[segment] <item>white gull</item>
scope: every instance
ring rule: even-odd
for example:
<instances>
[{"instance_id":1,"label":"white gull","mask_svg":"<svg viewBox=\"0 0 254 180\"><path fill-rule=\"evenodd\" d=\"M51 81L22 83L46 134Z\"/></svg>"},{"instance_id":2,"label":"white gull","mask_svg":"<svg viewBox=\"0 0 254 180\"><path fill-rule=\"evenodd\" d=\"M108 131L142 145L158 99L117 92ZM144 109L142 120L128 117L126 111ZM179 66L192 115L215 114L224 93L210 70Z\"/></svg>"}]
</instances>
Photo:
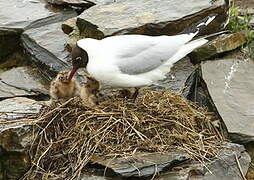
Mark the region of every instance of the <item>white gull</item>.
<instances>
[{"instance_id":1,"label":"white gull","mask_svg":"<svg viewBox=\"0 0 254 180\"><path fill-rule=\"evenodd\" d=\"M160 36L134 35L123 35L107 37L100 40L89 38L79 40L72 51L72 62L73 68L69 78L72 78L78 68L85 67L87 71L90 75L101 83L108 85L114 88L129 88L133 87L137 88L153 84L160 80L164 79L174 63L181 59L195 49L209 41L203 38L192 40L198 33L200 29L208 25L216 16L211 16L199 24L189 33L172 36L168 36L164 35Z\"/></svg>"}]
</instances>

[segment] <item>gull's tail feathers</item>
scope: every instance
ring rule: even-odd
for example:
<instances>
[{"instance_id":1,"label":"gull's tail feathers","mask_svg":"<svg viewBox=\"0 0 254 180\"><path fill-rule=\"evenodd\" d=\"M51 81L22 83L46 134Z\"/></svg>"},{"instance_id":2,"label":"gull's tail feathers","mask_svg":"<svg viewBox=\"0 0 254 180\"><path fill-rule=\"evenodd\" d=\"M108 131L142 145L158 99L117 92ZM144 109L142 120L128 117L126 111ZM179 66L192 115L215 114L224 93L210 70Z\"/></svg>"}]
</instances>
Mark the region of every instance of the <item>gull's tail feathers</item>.
<instances>
[{"instance_id":1,"label":"gull's tail feathers","mask_svg":"<svg viewBox=\"0 0 254 180\"><path fill-rule=\"evenodd\" d=\"M197 35L200 31L204 29L215 19L216 15L212 15L208 16L197 23L196 23L189 28L182 33L184 34L193 34L193 37Z\"/></svg>"},{"instance_id":2,"label":"gull's tail feathers","mask_svg":"<svg viewBox=\"0 0 254 180\"><path fill-rule=\"evenodd\" d=\"M194 50L199 47L207 43L208 41L208 40L204 38L199 38L201 39L194 40L189 42L184 45L175 53L173 57L172 57L167 61L165 65L169 64L173 64L181 59Z\"/></svg>"}]
</instances>

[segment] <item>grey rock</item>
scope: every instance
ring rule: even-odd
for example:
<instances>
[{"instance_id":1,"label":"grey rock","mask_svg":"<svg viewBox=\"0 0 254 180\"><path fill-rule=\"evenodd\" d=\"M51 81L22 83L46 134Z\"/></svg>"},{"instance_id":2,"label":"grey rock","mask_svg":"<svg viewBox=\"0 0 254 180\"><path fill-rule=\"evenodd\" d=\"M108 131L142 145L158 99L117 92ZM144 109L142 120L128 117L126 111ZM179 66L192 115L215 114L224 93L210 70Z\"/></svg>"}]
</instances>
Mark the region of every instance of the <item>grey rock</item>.
<instances>
[{"instance_id":1,"label":"grey rock","mask_svg":"<svg viewBox=\"0 0 254 180\"><path fill-rule=\"evenodd\" d=\"M23 0L25 1L16 0L8 1L0 0L0 7L2 7L0 13L0 50L1 48L0 55L0 64L4 59L4 58L12 53L18 49L21 49L20 44L20 34L25 30L29 29L43 26L68 19L68 18L76 16L76 12L73 10L63 10L60 12L50 10L46 8L46 4L38 0L34 1L30 0Z\"/></svg>"},{"instance_id":2,"label":"grey rock","mask_svg":"<svg viewBox=\"0 0 254 180\"><path fill-rule=\"evenodd\" d=\"M105 4L103 5L107 4L116 3L118 1L119 3L119 0L90 0L93 2L97 5L98 5L101 4L99 5Z\"/></svg>"},{"instance_id":3,"label":"grey rock","mask_svg":"<svg viewBox=\"0 0 254 180\"><path fill-rule=\"evenodd\" d=\"M180 164L187 161L188 159L187 154L180 152L170 152L168 153L148 153L134 154L133 156L121 158L111 159L107 160L107 159L98 159L95 163L105 166L112 169L115 173L119 174L124 177L147 177L151 176L156 173L158 173L166 169L171 169L171 168Z\"/></svg>"},{"instance_id":4,"label":"grey rock","mask_svg":"<svg viewBox=\"0 0 254 180\"><path fill-rule=\"evenodd\" d=\"M29 67L17 67L19 68L14 68L10 70L4 72L0 74L0 99L2 98L6 98L20 96L31 96L43 94L48 94L48 92L46 84L41 77L41 76L36 69Z\"/></svg>"},{"instance_id":5,"label":"grey rock","mask_svg":"<svg viewBox=\"0 0 254 180\"><path fill-rule=\"evenodd\" d=\"M190 53L189 56L194 64L200 63L201 61L206 60L214 56L214 55L218 55L218 54L233 50L241 46L247 42L246 33L244 32L235 32L237 33L229 34L224 34L219 36L213 40L197 49Z\"/></svg>"},{"instance_id":6,"label":"grey rock","mask_svg":"<svg viewBox=\"0 0 254 180\"><path fill-rule=\"evenodd\" d=\"M36 94L32 92L30 93L24 90L13 87L6 84L0 81L0 99L11 98L11 97L22 96L32 96Z\"/></svg>"},{"instance_id":7,"label":"grey rock","mask_svg":"<svg viewBox=\"0 0 254 180\"><path fill-rule=\"evenodd\" d=\"M16 50L19 49L19 45L20 41L19 42L19 37L22 32L22 30L13 29L5 28L1 28L0 26L0 50L1 48L0 55L0 63L2 63L5 57L9 55ZM1 14L0 16L1 18Z\"/></svg>"},{"instance_id":8,"label":"grey rock","mask_svg":"<svg viewBox=\"0 0 254 180\"><path fill-rule=\"evenodd\" d=\"M3 62L2 63L0 59L0 69L9 69L13 67L23 66L26 65L27 61L27 56L26 58L22 50L21 49L17 51L16 51L10 55L6 57L5 57Z\"/></svg>"},{"instance_id":9,"label":"grey rock","mask_svg":"<svg viewBox=\"0 0 254 180\"><path fill-rule=\"evenodd\" d=\"M22 97L14 97L16 98L11 98L0 101L0 106L1 108L0 113L1 111L0 118L2 120L9 121L11 122L11 120L16 120L22 118L24 118L29 115L33 115L39 113L39 112L44 104L28 98ZM12 127L16 127L16 124L12 124L11 126L6 126L3 124L5 123L1 124L0 132L1 132Z\"/></svg>"},{"instance_id":10,"label":"grey rock","mask_svg":"<svg viewBox=\"0 0 254 180\"><path fill-rule=\"evenodd\" d=\"M250 157L242 145L235 144L231 143L228 143L224 145L227 149L223 150L218 157L214 160L206 164L206 168L200 164L196 162L188 165L185 164L177 168L178 170L173 170L167 173L156 179L157 180L169 180L167 179L174 180L238 180L242 179L242 178L236 158L237 158L242 169L243 175L246 175L248 169L251 161Z\"/></svg>"},{"instance_id":11,"label":"grey rock","mask_svg":"<svg viewBox=\"0 0 254 180\"><path fill-rule=\"evenodd\" d=\"M61 29L62 22L52 24L35 29L31 29L25 32L21 35L21 39L23 47L25 48L26 52L31 59L31 61L35 63L47 79L51 80L59 71L70 68L70 63L68 62L69 56L69 52L65 48L65 44L68 38L68 37Z\"/></svg>"},{"instance_id":12,"label":"grey rock","mask_svg":"<svg viewBox=\"0 0 254 180\"><path fill-rule=\"evenodd\" d=\"M253 75L254 64L253 60L224 59L214 61L207 61L201 63L202 75L204 81L205 81L208 91L219 114L226 126L229 134L231 138L235 141L243 143L249 142L254 140L254 129L253 125L254 109L254 93L253 95L254 87L254 73Z\"/></svg>"},{"instance_id":13,"label":"grey rock","mask_svg":"<svg viewBox=\"0 0 254 180\"><path fill-rule=\"evenodd\" d=\"M0 145L2 154L0 160L0 179L9 179L13 180L17 179L24 174L30 165L30 159L28 153L28 151L33 141L33 122L29 121L17 121L13 122L13 120L18 120L18 119L33 115L39 112L43 106L42 104L34 100L29 99L21 97L12 98L0 101L0 118L1 122L0 129Z\"/></svg>"},{"instance_id":14,"label":"grey rock","mask_svg":"<svg viewBox=\"0 0 254 180\"><path fill-rule=\"evenodd\" d=\"M163 34L170 35L174 35L181 32L192 24L211 14L219 14L215 21L216 22L210 24L210 26L205 33L215 32L219 29L222 22L224 22L226 15L226 6L223 0L219 0L212 3L208 0L192 0L188 1L182 0L178 1L170 0L166 1L156 0L138 0L140 1L132 0L126 1L122 0L118 0L115 2L95 5L82 13L77 19L77 25L80 31L82 37L90 37L100 39L106 36L121 34L128 34L132 33L138 34L159 35Z\"/></svg>"},{"instance_id":15,"label":"grey rock","mask_svg":"<svg viewBox=\"0 0 254 180\"><path fill-rule=\"evenodd\" d=\"M20 179L23 174L27 171L30 166L30 160L28 155L23 153L17 152L7 152L9 153L5 153L1 156L0 163L0 176L1 180L15 180Z\"/></svg>"},{"instance_id":16,"label":"grey rock","mask_svg":"<svg viewBox=\"0 0 254 180\"><path fill-rule=\"evenodd\" d=\"M90 1L84 0L45 0L49 3L54 5L67 6L71 6L83 8L87 9L88 8L96 4Z\"/></svg>"},{"instance_id":17,"label":"grey rock","mask_svg":"<svg viewBox=\"0 0 254 180\"><path fill-rule=\"evenodd\" d=\"M46 8L46 4L41 1L37 1L25 0L26 1L14 0L10 1L0 0L0 7L4 7L1 9L0 16L0 27L10 28L14 28L25 29L34 28L42 26L56 22L66 19L66 17L71 16L71 15L76 12L72 11L56 12L51 11Z\"/></svg>"},{"instance_id":18,"label":"grey rock","mask_svg":"<svg viewBox=\"0 0 254 180\"><path fill-rule=\"evenodd\" d=\"M159 154L161 153L150 153L138 154L130 156L123 158L117 158L112 160L107 160L96 158L98 160L94 163L98 163L107 167L106 170L111 169L115 172L121 175L123 179L127 177L138 177L145 178L153 176L155 172L161 175L154 179L159 180L202 180L213 180L217 179L224 180L237 180L241 179L241 174L239 168L239 164L241 168L243 175L246 175L248 169L251 161L250 156L246 152L244 146L232 143L225 143L222 145L226 148L220 152L218 156L210 161L203 164L199 162L195 161L187 161L186 154L177 152Z\"/></svg>"},{"instance_id":19,"label":"grey rock","mask_svg":"<svg viewBox=\"0 0 254 180\"><path fill-rule=\"evenodd\" d=\"M253 15L250 21L250 24L253 28L254 26L254 17Z\"/></svg>"},{"instance_id":20,"label":"grey rock","mask_svg":"<svg viewBox=\"0 0 254 180\"><path fill-rule=\"evenodd\" d=\"M164 80L160 81L155 85L150 86L151 89L157 90L161 90L170 89L171 92L178 93L182 93L185 97L187 93L188 95L189 89L190 91L189 85L186 85L186 82L188 78L193 72L195 69L195 68L190 61L190 60L187 56L176 63L174 65L171 69L171 71L167 74L167 78Z\"/></svg>"}]
</instances>

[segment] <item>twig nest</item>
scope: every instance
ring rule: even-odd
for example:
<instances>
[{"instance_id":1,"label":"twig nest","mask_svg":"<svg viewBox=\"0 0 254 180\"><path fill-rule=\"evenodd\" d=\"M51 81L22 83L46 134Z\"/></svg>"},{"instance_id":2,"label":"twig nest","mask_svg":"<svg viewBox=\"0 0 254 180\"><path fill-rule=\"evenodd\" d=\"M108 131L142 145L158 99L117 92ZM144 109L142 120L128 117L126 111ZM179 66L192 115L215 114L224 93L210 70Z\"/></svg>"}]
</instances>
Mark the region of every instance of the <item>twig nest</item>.
<instances>
[{"instance_id":1,"label":"twig nest","mask_svg":"<svg viewBox=\"0 0 254 180\"><path fill-rule=\"evenodd\" d=\"M51 107L37 116L40 120L37 126L37 134L32 154L34 163L38 166L33 166L26 176L31 177L41 177L43 173L50 172L50 177L64 177L64 179L71 177L78 177L82 169L80 166L84 166L95 153L98 156L112 156L137 152L166 152L173 148L188 152L191 158L202 161L214 157L221 149L220 143L224 140L222 136L217 129L214 128L211 122L214 117L204 109L200 108L178 95L167 92L160 92L145 90L138 98L135 103L131 100L120 98L116 96L107 97L97 107L91 107L83 106L79 98L75 98L70 100L58 107Z\"/></svg>"}]
</instances>

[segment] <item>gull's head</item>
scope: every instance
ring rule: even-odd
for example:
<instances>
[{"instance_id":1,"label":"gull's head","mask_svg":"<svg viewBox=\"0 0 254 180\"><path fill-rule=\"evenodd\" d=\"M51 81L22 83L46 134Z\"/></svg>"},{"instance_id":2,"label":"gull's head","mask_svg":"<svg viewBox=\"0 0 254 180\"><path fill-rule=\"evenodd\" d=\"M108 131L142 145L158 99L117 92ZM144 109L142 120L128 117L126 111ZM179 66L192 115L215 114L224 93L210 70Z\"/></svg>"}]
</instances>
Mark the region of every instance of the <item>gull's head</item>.
<instances>
[{"instance_id":1,"label":"gull's head","mask_svg":"<svg viewBox=\"0 0 254 180\"><path fill-rule=\"evenodd\" d=\"M72 63L73 68L71 72L70 71L69 79L73 79L71 78L73 77L75 73L78 69L84 67L85 69L88 63L88 55L86 51L78 46L79 45L75 45L73 48L71 53Z\"/></svg>"}]
</instances>

